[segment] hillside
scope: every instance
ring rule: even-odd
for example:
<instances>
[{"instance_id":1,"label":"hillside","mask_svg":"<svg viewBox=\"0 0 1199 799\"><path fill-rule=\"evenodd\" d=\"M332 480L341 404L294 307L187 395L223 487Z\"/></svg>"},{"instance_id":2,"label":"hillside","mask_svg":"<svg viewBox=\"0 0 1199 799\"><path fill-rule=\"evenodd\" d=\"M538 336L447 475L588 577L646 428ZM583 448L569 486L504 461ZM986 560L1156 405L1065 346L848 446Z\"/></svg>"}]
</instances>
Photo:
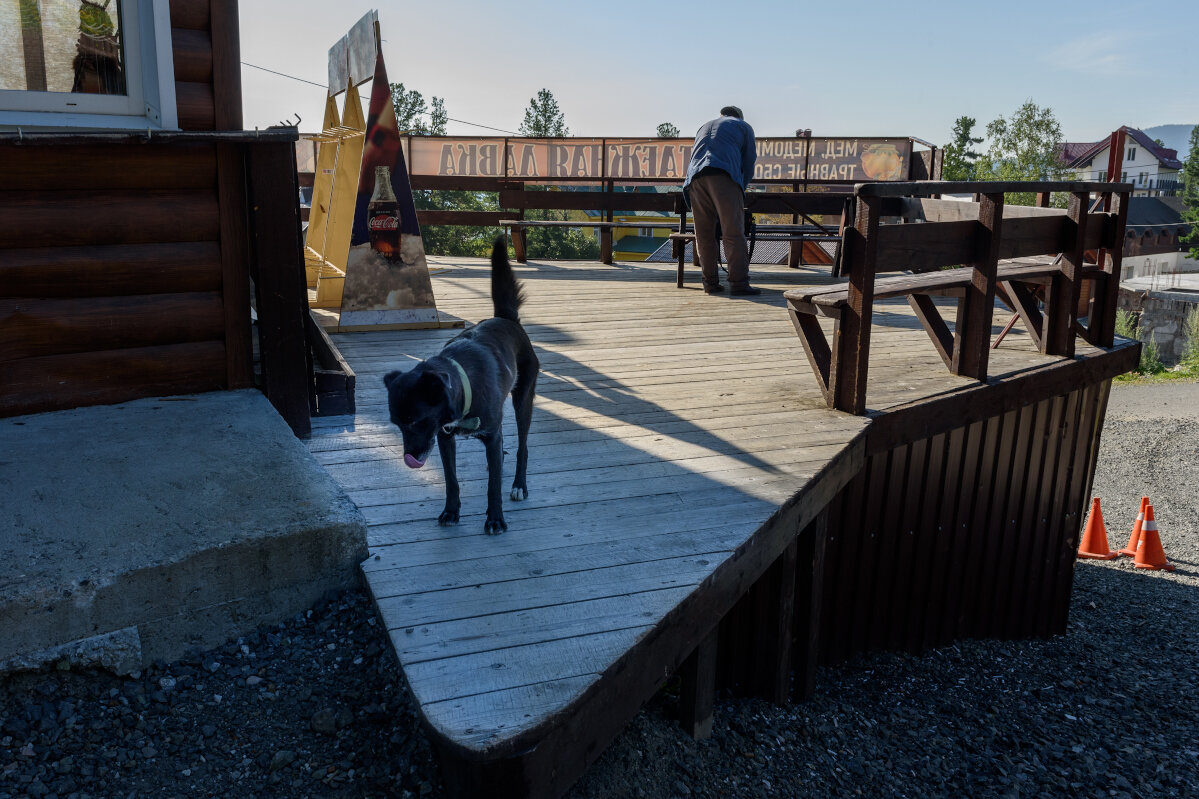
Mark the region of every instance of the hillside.
<instances>
[{"instance_id":1,"label":"hillside","mask_svg":"<svg viewBox=\"0 0 1199 799\"><path fill-rule=\"evenodd\" d=\"M1142 129L1151 139L1160 139L1168 148L1177 149L1180 159L1186 160L1189 149L1189 142L1191 131L1194 125L1190 124L1168 124Z\"/></svg>"}]
</instances>

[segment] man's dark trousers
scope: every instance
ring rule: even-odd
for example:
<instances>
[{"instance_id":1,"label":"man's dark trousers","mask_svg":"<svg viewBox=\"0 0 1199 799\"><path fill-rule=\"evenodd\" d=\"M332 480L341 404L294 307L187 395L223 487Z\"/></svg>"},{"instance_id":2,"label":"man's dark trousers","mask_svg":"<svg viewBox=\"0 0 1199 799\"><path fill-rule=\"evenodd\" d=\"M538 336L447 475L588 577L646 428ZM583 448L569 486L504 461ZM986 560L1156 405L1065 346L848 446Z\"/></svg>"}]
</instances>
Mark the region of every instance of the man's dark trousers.
<instances>
[{"instance_id":1,"label":"man's dark trousers","mask_svg":"<svg viewBox=\"0 0 1199 799\"><path fill-rule=\"evenodd\" d=\"M689 190L694 222L696 257L702 270L704 287L709 289L719 284L718 263L719 250L716 240L716 224L719 220L727 263L729 285L732 291L749 287L749 255L744 228L744 195L740 186L724 170L708 169L695 176L690 183Z\"/></svg>"}]
</instances>

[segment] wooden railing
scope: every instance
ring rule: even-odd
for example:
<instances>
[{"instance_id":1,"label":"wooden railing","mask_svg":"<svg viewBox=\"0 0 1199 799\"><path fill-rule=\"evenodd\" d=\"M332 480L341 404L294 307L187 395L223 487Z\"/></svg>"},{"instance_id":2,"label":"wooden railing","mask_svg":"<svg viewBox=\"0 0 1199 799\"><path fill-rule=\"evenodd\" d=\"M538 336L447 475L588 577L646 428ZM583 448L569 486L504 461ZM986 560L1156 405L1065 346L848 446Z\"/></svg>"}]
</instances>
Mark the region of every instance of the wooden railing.
<instances>
[{"instance_id":1,"label":"wooden railing","mask_svg":"<svg viewBox=\"0 0 1199 799\"><path fill-rule=\"evenodd\" d=\"M849 283L838 287L786 292L790 313L830 407L864 414L873 302L877 299L905 296L949 368L956 374L986 381L994 304L997 293L1017 311L1042 353L1073 357L1077 332L1094 345L1107 347L1113 344L1117 288L1130 184L1058 182L920 182L860 184L855 189L856 208L854 225L846 229L843 245ZM1069 196L1066 210L1004 205L1007 192L1035 192L1047 201L1052 192ZM930 297L945 294L958 298L956 323L951 333ZM834 335L831 347L815 318L819 315L834 319ZM1082 313L1079 309L1083 278L1095 283ZM975 203L938 200L942 194L975 194ZM903 270L920 274L876 280L877 273ZM885 218L901 218L913 224L883 224Z\"/></svg>"}]
</instances>

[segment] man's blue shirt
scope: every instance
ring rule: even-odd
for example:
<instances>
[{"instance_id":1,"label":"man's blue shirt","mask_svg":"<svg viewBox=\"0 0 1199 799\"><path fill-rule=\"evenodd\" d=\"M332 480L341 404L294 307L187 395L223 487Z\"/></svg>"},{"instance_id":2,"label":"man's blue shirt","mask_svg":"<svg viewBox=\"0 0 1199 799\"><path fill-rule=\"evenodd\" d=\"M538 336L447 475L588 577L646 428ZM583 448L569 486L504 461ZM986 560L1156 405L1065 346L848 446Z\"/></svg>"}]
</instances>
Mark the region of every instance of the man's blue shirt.
<instances>
[{"instance_id":1,"label":"man's blue shirt","mask_svg":"<svg viewBox=\"0 0 1199 799\"><path fill-rule=\"evenodd\" d=\"M754 131L747 122L732 116L722 116L704 124L697 132L684 186L689 186L694 176L706 167L717 167L729 174L744 190L752 177L756 156Z\"/></svg>"}]
</instances>

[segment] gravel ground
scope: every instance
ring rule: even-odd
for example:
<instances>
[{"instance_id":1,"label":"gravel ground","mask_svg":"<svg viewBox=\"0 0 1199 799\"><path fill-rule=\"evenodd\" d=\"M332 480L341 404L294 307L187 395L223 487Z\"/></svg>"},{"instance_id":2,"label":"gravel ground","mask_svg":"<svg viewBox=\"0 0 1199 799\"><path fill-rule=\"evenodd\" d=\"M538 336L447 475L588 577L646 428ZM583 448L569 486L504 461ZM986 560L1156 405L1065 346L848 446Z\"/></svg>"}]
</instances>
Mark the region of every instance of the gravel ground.
<instances>
[{"instance_id":1,"label":"gravel ground","mask_svg":"<svg viewBox=\"0 0 1199 799\"><path fill-rule=\"evenodd\" d=\"M786 709L751 700L720 700L711 739L693 743L675 726L673 696L664 690L633 721L572 790L571 799L646 797L1199 796L1199 499L1199 384L1116 385L1110 403L1094 491L1102 500L1112 547L1124 546L1141 494L1150 496L1174 573L1135 571L1128 560L1078 563L1068 633L1052 640L1031 642L964 642L920 656L876 655L821 671L816 696ZM347 592L286 623L261 630L222 648L126 677L59 669L0 678L0 797L280 797L441 796L440 779L380 627L363 592Z\"/></svg>"}]
</instances>

